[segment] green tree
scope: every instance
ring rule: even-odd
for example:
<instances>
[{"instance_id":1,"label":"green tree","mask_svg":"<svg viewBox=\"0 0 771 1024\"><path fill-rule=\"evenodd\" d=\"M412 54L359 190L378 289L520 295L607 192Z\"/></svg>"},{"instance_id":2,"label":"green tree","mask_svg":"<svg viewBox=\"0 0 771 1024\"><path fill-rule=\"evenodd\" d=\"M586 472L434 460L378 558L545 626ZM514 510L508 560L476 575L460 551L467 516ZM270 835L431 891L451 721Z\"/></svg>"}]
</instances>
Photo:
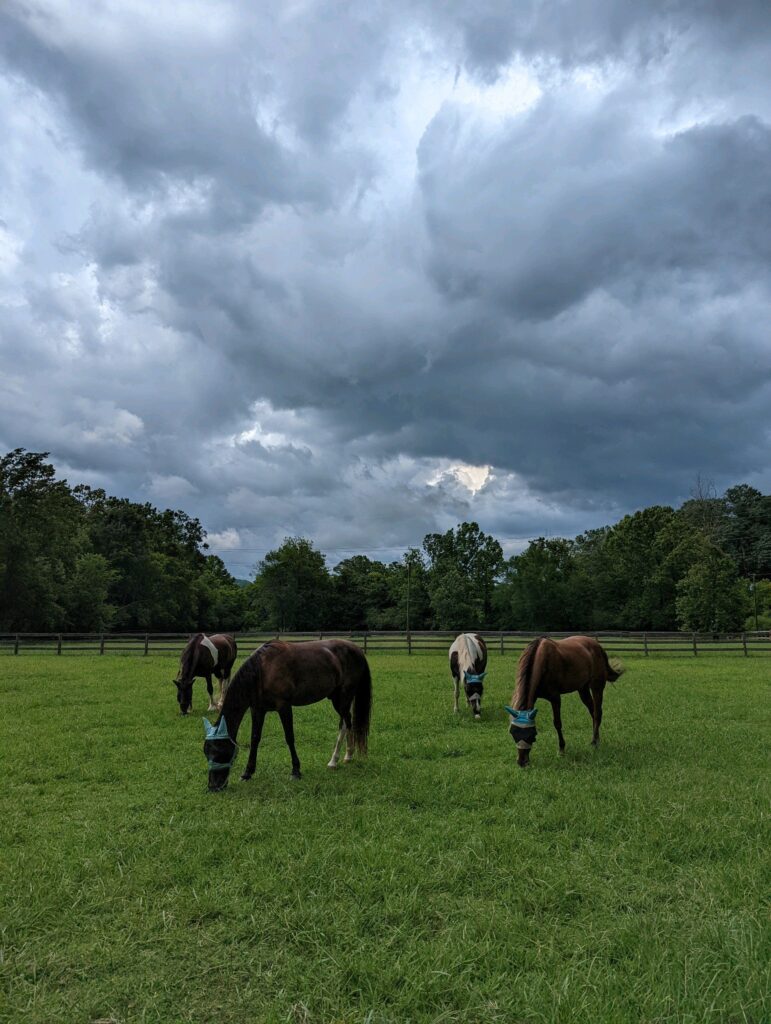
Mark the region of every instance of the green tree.
<instances>
[{"instance_id":1,"label":"green tree","mask_svg":"<svg viewBox=\"0 0 771 1024\"><path fill-rule=\"evenodd\" d=\"M482 532L476 522L458 524L457 528L442 534L429 534L424 539L423 546L428 562L428 587L435 624L441 628L459 628L449 624L448 615L455 623L457 615L453 608L468 607L469 616L466 627L491 625L493 618L493 594L496 582L503 568L503 552L498 540Z\"/></svg>"},{"instance_id":2,"label":"green tree","mask_svg":"<svg viewBox=\"0 0 771 1024\"><path fill-rule=\"evenodd\" d=\"M207 631L223 630L231 632L243 628L247 616L248 598L248 588L239 586L218 556L210 555L205 557L204 567L196 580L197 602L197 628Z\"/></svg>"},{"instance_id":3,"label":"green tree","mask_svg":"<svg viewBox=\"0 0 771 1024\"><path fill-rule=\"evenodd\" d=\"M705 547L701 558L694 563L677 585L676 607L679 623L682 629L700 632L704 631L725 632L741 629L749 610L749 597L746 586L740 579L733 561L721 551L705 541Z\"/></svg>"},{"instance_id":4,"label":"green tree","mask_svg":"<svg viewBox=\"0 0 771 1024\"><path fill-rule=\"evenodd\" d=\"M555 631L574 628L575 618L573 585L575 574L575 564L572 541L561 538L538 538L521 554L513 557L508 561L498 599L499 625L503 628Z\"/></svg>"},{"instance_id":5,"label":"green tree","mask_svg":"<svg viewBox=\"0 0 771 1024\"><path fill-rule=\"evenodd\" d=\"M346 630L375 629L390 601L389 574L387 567L381 562L372 560L363 555L356 555L339 562L333 570L332 585L333 592L330 613L331 626Z\"/></svg>"},{"instance_id":6,"label":"green tree","mask_svg":"<svg viewBox=\"0 0 771 1024\"><path fill-rule=\"evenodd\" d=\"M66 615L62 594L66 579L73 572L85 540L80 506L66 481L56 481L54 467L46 462L49 453L32 453L16 449L0 459L0 628L7 630L57 630L64 627Z\"/></svg>"},{"instance_id":7,"label":"green tree","mask_svg":"<svg viewBox=\"0 0 771 1024\"><path fill-rule=\"evenodd\" d=\"M270 626L280 631L305 630L318 629L328 617L331 592L331 585L323 554L315 549L309 540L299 537L291 538L287 537L279 548L268 553L258 567L260 583L260 595L268 614Z\"/></svg>"},{"instance_id":8,"label":"green tree","mask_svg":"<svg viewBox=\"0 0 771 1024\"><path fill-rule=\"evenodd\" d=\"M107 561L102 555L87 553L77 557L74 569L62 587L62 601L65 611L64 628L70 631L81 632L101 632L112 628L115 616L115 607L109 603L109 592L115 576Z\"/></svg>"}]
</instances>

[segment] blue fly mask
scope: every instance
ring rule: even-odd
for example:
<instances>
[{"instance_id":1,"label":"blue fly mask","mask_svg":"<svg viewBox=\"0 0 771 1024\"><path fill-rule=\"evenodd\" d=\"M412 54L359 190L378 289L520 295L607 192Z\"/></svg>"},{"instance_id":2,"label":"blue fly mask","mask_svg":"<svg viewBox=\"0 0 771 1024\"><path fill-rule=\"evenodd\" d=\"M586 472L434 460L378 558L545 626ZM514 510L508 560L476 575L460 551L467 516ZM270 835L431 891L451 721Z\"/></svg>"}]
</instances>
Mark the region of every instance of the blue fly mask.
<instances>
[{"instance_id":1,"label":"blue fly mask","mask_svg":"<svg viewBox=\"0 0 771 1024\"><path fill-rule=\"evenodd\" d=\"M215 727L205 718L203 720L205 731L205 748L207 743L211 741L228 741L233 744L233 753L230 761L226 763L215 761L207 754L207 758L209 770L214 771L222 770L231 768L236 759L238 751L238 745L229 735L225 718L222 716Z\"/></svg>"},{"instance_id":2,"label":"blue fly mask","mask_svg":"<svg viewBox=\"0 0 771 1024\"><path fill-rule=\"evenodd\" d=\"M509 731L519 749L529 749L536 740L535 718L537 713L537 709L523 710L516 710L506 705L505 710L509 713L511 720Z\"/></svg>"}]
</instances>

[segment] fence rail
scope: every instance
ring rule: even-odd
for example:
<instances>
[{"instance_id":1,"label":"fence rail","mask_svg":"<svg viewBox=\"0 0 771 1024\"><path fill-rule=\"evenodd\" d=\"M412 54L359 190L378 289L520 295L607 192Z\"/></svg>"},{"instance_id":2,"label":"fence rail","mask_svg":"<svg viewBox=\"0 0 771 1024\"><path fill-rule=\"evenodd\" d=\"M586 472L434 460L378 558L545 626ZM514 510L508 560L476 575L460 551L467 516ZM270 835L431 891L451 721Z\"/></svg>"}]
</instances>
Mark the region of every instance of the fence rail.
<instances>
[{"instance_id":1,"label":"fence rail","mask_svg":"<svg viewBox=\"0 0 771 1024\"><path fill-rule=\"evenodd\" d=\"M597 631L584 634L596 637L611 655L672 656L682 655L697 656L718 653L731 653L744 655L771 654L771 631L723 633L691 633L624 631ZM0 634L0 654L18 655L30 652L42 652L55 654L82 653L98 654L117 653L146 656L150 654L179 654L193 633L12 633ZM278 633L267 631L245 631L234 634L242 654L271 639L281 639L289 642L336 637L349 638L366 652L415 653L445 653L457 633L438 631L325 631ZM479 631L486 641L490 652L502 655L519 653L537 634L532 631ZM573 634L564 631L545 634L556 639Z\"/></svg>"}]
</instances>

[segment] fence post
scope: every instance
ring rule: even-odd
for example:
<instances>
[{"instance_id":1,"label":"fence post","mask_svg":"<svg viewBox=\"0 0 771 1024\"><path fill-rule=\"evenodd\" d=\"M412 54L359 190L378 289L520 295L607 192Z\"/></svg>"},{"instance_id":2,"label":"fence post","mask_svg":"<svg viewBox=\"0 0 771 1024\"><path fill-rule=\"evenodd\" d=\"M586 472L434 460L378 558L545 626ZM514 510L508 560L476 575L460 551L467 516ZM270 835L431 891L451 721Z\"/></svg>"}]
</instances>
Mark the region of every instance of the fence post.
<instances>
[{"instance_id":1,"label":"fence post","mask_svg":"<svg viewBox=\"0 0 771 1024\"><path fill-rule=\"evenodd\" d=\"M57 635L57 655L61 655L62 651L62 635L61 633Z\"/></svg>"},{"instance_id":2,"label":"fence post","mask_svg":"<svg viewBox=\"0 0 771 1024\"><path fill-rule=\"evenodd\" d=\"M18 632L15 636L14 653L17 656L19 652L19 648L20 640Z\"/></svg>"},{"instance_id":3,"label":"fence post","mask_svg":"<svg viewBox=\"0 0 771 1024\"><path fill-rule=\"evenodd\" d=\"M742 639L744 655L748 657L747 641L746 632L742 632Z\"/></svg>"},{"instance_id":4,"label":"fence post","mask_svg":"<svg viewBox=\"0 0 771 1024\"><path fill-rule=\"evenodd\" d=\"M504 656L504 635L502 630L500 633L500 654Z\"/></svg>"},{"instance_id":5,"label":"fence post","mask_svg":"<svg viewBox=\"0 0 771 1024\"><path fill-rule=\"evenodd\" d=\"M693 651L695 657L698 653L697 648L696 634L695 631L692 635Z\"/></svg>"},{"instance_id":6,"label":"fence post","mask_svg":"<svg viewBox=\"0 0 771 1024\"><path fill-rule=\"evenodd\" d=\"M412 655L411 637L411 633L407 631L407 637L408 655Z\"/></svg>"},{"instance_id":7,"label":"fence post","mask_svg":"<svg viewBox=\"0 0 771 1024\"><path fill-rule=\"evenodd\" d=\"M364 643L363 648L365 655L367 652L368 633L366 630L363 635L363 639Z\"/></svg>"},{"instance_id":8,"label":"fence post","mask_svg":"<svg viewBox=\"0 0 771 1024\"><path fill-rule=\"evenodd\" d=\"M644 655L647 657L649 653L648 649L647 632L644 632L643 635Z\"/></svg>"},{"instance_id":9,"label":"fence post","mask_svg":"<svg viewBox=\"0 0 771 1024\"><path fill-rule=\"evenodd\" d=\"M100 655L104 655L105 643L105 639L104 634L100 634L100 646L99 653Z\"/></svg>"},{"instance_id":10,"label":"fence post","mask_svg":"<svg viewBox=\"0 0 771 1024\"><path fill-rule=\"evenodd\" d=\"M148 655L149 643L149 634L145 633L144 648L144 655L146 656Z\"/></svg>"}]
</instances>

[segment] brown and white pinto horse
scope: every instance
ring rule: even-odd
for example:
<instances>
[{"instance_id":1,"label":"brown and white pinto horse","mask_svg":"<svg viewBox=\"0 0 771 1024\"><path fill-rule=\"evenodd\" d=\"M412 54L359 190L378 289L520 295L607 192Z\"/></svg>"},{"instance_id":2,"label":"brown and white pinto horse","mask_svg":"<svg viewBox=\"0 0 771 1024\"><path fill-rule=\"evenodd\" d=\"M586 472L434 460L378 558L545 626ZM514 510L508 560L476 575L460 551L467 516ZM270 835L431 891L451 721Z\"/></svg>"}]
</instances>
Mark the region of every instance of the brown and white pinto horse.
<instances>
[{"instance_id":1,"label":"brown and white pinto horse","mask_svg":"<svg viewBox=\"0 0 771 1024\"><path fill-rule=\"evenodd\" d=\"M460 682L463 681L467 701L476 719L481 719L481 704L483 692L483 682L487 661L487 649L484 641L479 634L463 633L458 636L449 649L450 670L454 680L454 712L460 711L458 705Z\"/></svg>"},{"instance_id":2,"label":"brown and white pinto horse","mask_svg":"<svg viewBox=\"0 0 771 1024\"><path fill-rule=\"evenodd\" d=\"M233 637L226 634L215 634L208 637L200 631L192 637L182 652L177 676L173 681L177 689L177 697L181 714L186 715L192 708L192 698L193 682L195 677L205 678L209 697L209 710L216 710L217 706L214 702L211 678L213 674L218 679L221 703L225 689L230 680L231 671L237 655L237 646Z\"/></svg>"},{"instance_id":3,"label":"brown and white pinto horse","mask_svg":"<svg viewBox=\"0 0 771 1024\"><path fill-rule=\"evenodd\" d=\"M624 670L620 662L611 663L605 651L596 639L585 636L573 636L558 641L542 636L532 641L521 655L518 665L516 688L512 698L512 706L505 708L511 715L510 732L518 748L518 763L521 768L528 766L531 747L536 738L535 717L535 702L539 697L551 702L553 714L553 723L558 735L560 753L564 752L565 746L561 718L561 694L577 691L592 717L593 725L593 745L598 745L605 683L617 680Z\"/></svg>"},{"instance_id":4,"label":"brown and white pinto horse","mask_svg":"<svg viewBox=\"0 0 771 1024\"><path fill-rule=\"evenodd\" d=\"M219 717L213 726L204 719L206 734L204 748L209 768L209 790L221 790L227 786L230 770L238 753L237 734L246 711L251 710L251 742L249 756L241 779L245 781L253 776L265 716L270 711L277 711L291 757L293 778L300 779L300 764L295 747L292 708L329 699L339 718L339 733L328 767L336 768L342 741L346 740L345 762L351 761L355 748L366 754L369 730L372 699L370 670L366 657L357 645L343 638L293 643L270 641L251 654L241 666L226 691Z\"/></svg>"}]
</instances>

